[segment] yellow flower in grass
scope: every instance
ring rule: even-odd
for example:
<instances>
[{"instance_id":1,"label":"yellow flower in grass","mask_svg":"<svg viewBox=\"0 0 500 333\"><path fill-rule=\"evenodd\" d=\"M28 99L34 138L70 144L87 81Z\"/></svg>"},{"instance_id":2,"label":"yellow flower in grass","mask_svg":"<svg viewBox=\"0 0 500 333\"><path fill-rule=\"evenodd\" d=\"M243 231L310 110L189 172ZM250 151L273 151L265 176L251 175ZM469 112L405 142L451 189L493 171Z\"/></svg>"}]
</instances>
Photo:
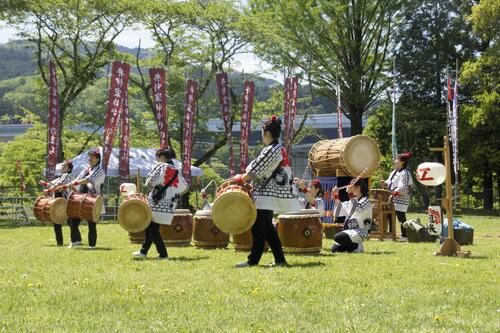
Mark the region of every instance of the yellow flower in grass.
<instances>
[{"instance_id":1,"label":"yellow flower in grass","mask_svg":"<svg viewBox=\"0 0 500 333\"><path fill-rule=\"evenodd\" d=\"M258 287L257 287L255 288L251 291L252 296L253 295L255 295L259 293L260 292L260 288Z\"/></svg>"},{"instance_id":2,"label":"yellow flower in grass","mask_svg":"<svg viewBox=\"0 0 500 333\"><path fill-rule=\"evenodd\" d=\"M38 289L39 287L39 289L43 288L43 283L42 282L38 282L36 285Z\"/></svg>"}]
</instances>

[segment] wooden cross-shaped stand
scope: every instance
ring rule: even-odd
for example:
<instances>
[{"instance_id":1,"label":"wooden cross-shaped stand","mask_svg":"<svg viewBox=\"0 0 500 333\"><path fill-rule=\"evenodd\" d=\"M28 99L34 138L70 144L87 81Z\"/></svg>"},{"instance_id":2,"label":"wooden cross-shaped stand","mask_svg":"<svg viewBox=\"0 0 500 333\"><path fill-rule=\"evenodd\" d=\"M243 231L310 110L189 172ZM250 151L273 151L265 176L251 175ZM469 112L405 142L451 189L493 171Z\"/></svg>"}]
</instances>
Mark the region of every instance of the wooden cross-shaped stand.
<instances>
[{"instance_id":1,"label":"wooden cross-shaped stand","mask_svg":"<svg viewBox=\"0 0 500 333\"><path fill-rule=\"evenodd\" d=\"M470 251L460 251L460 246L454 238L453 222L452 201L452 191L450 171L450 149L449 145L448 136L444 136L444 148L430 148L430 151L437 152L443 152L444 158L444 163L446 171L445 188L446 192L446 196L442 200L442 207L446 209L447 214L448 226L448 237L444 238L444 242L442 243L441 248L439 252L435 252L434 255L443 256L458 256L465 257L470 256Z\"/></svg>"}]
</instances>

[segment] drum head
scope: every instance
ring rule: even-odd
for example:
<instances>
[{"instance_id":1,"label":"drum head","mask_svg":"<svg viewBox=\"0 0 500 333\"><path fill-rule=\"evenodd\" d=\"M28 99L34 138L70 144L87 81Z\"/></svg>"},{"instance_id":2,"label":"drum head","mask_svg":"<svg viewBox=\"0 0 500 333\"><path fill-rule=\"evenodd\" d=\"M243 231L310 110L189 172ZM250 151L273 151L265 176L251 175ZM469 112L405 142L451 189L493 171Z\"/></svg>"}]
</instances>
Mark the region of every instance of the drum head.
<instances>
[{"instance_id":1,"label":"drum head","mask_svg":"<svg viewBox=\"0 0 500 333\"><path fill-rule=\"evenodd\" d=\"M358 135L348 140L341 155L342 162L344 167L349 174L355 177L362 173L366 168L367 170L363 177L369 177L374 171L378 169L380 160L380 153L379 148L375 141L369 137L364 135Z\"/></svg>"},{"instance_id":2,"label":"drum head","mask_svg":"<svg viewBox=\"0 0 500 333\"><path fill-rule=\"evenodd\" d=\"M120 206L118 210L117 219L120 225L127 231L131 233L138 233L146 229L149 225L151 221L151 210L147 203L142 200L138 199L131 199L124 202Z\"/></svg>"},{"instance_id":3,"label":"drum head","mask_svg":"<svg viewBox=\"0 0 500 333\"><path fill-rule=\"evenodd\" d=\"M50 210L50 221L56 224L62 224L66 222L68 218L66 210L67 203L66 199L62 198L57 198L52 201L52 202Z\"/></svg>"},{"instance_id":4,"label":"drum head","mask_svg":"<svg viewBox=\"0 0 500 333\"><path fill-rule=\"evenodd\" d=\"M100 218L103 206L103 200L101 196L100 195L95 198L95 202L93 207L92 216L93 222L98 222Z\"/></svg>"},{"instance_id":5,"label":"drum head","mask_svg":"<svg viewBox=\"0 0 500 333\"><path fill-rule=\"evenodd\" d=\"M243 192L239 191L231 191L224 193L217 198L212 208L212 218L215 225L224 232L234 234L239 234L249 230L254 223L257 215L255 204L249 196Z\"/></svg>"},{"instance_id":6,"label":"drum head","mask_svg":"<svg viewBox=\"0 0 500 333\"><path fill-rule=\"evenodd\" d=\"M199 210L195 212L194 218L200 218L207 219L207 218L211 219L212 210Z\"/></svg>"}]
</instances>

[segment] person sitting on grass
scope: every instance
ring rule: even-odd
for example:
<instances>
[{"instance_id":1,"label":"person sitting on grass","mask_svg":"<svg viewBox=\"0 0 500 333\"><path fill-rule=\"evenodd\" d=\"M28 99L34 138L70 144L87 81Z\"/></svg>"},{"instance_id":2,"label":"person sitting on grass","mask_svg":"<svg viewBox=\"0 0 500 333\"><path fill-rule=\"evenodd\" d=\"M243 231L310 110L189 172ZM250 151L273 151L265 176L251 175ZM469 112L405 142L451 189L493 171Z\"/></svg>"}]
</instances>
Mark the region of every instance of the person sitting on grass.
<instances>
[{"instance_id":1,"label":"person sitting on grass","mask_svg":"<svg viewBox=\"0 0 500 333\"><path fill-rule=\"evenodd\" d=\"M298 185L299 190L305 194L305 203L302 208L309 209L318 209L320 216L324 216L324 205L323 198L324 194L319 179L312 180L306 188L305 181L302 179L298 179L298 177L295 181Z\"/></svg>"},{"instance_id":2,"label":"person sitting on grass","mask_svg":"<svg viewBox=\"0 0 500 333\"><path fill-rule=\"evenodd\" d=\"M344 230L334 235L334 239L335 243L332 248L332 252L349 252L360 253L364 252L363 241L368 238L368 233L370 229L372 220L372 209L368 194L368 184L367 179L362 178L347 187L347 191L351 199L347 202L340 202L339 197L339 190L337 186L331 191L335 202L334 212L334 216L345 216Z\"/></svg>"}]
</instances>

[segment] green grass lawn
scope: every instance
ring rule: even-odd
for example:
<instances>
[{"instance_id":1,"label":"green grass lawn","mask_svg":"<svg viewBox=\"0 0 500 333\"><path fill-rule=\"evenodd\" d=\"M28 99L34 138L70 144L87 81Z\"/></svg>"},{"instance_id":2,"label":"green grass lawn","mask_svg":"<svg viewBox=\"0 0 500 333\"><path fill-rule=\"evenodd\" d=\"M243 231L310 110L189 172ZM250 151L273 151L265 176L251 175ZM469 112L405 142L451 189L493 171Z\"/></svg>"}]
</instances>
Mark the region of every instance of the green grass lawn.
<instances>
[{"instance_id":1,"label":"green grass lawn","mask_svg":"<svg viewBox=\"0 0 500 333\"><path fill-rule=\"evenodd\" d=\"M365 254L333 254L329 252L331 240L324 240L322 253L317 256L287 255L291 267L265 267L273 255L266 253L259 267L235 269L233 265L246 259L246 253L236 252L231 247L226 250L201 250L193 247L168 249L172 260L164 261L151 260L140 261L132 260L130 254L140 247L130 243L126 233L118 224L98 224L98 250L56 248L52 227L43 226L0 227L0 332L123 332L228 331L235 332L282 331L303 332L500 332L499 242L500 232L500 218L465 216L461 220L475 227L474 245L462 248L472 251L472 258L436 257L431 254L440 247L430 243L405 243L371 240L365 243ZM65 242L69 241L69 227L64 227ZM85 244L87 228L84 224L81 229ZM153 245L150 256L158 255Z\"/></svg>"}]
</instances>

